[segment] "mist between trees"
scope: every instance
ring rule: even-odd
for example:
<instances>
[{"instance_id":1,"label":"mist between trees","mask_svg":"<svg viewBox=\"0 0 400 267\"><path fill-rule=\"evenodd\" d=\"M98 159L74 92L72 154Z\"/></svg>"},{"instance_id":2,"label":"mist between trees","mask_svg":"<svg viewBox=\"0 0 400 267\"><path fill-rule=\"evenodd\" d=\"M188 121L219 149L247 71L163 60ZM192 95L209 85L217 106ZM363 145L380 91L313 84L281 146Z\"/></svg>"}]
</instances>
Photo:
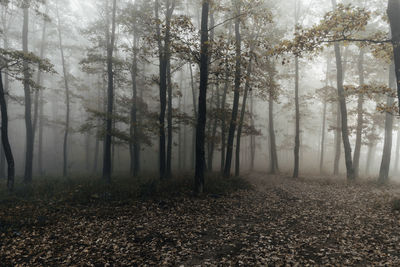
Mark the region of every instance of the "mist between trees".
<instances>
[{"instance_id":1,"label":"mist between trees","mask_svg":"<svg viewBox=\"0 0 400 267\"><path fill-rule=\"evenodd\" d=\"M399 173L400 140L398 114L398 82L400 78L400 19L400 0L389 0L384 6L381 1L292 1L234 0L230 1L140 0L65 1L49 0L1 0L1 65L0 102L2 117L2 147L0 159L0 179L7 179L9 189L13 190L14 176L21 177L26 184L41 176L62 176L87 175L103 178L108 184L118 175L138 177L146 173L166 180L181 172L193 176L194 192L203 193L205 172L218 172L226 178L253 171L289 174L295 178L306 174L345 176L350 180L371 176L383 183L391 177L395 180Z\"/></svg>"}]
</instances>

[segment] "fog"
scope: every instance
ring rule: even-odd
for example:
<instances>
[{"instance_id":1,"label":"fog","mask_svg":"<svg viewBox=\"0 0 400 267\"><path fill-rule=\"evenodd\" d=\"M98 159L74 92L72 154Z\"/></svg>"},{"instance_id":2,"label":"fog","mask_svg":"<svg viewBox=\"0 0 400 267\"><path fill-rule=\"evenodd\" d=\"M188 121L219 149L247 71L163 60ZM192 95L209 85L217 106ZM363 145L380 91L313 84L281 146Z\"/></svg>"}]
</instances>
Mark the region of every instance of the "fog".
<instances>
[{"instance_id":1,"label":"fog","mask_svg":"<svg viewBox=\"0 0 400 267\"><path fill-rule=\"evenodd\" d=\"M29 75L32 121L37 112L33 152L33 176L62 176L66 157L66 175L101 175L103 169L104 143L106 132L104 126L107 104L107 43L112 33L112 3L108 1L31 1L28 11L28 51L47 60L52 70L41 72L41 79L37 80L37 63L30 64ZM249 79L249 94L244 118L240 157L241 172L256 171L271 172L271 143L268 111L270 94L273 90L273 112L279 172L291 175L294 167L295 127L295 55L289 51L272 52L284 40L293 40L296 22L305 30L318 24L327 12L332 10L330 1L305 1L267 1L243 2L243 13L241 17L242 53L242 77L239 89L239 119L245 87L249 54L254 53L252 75ZM160 165L159 122L160 107L159 76L159 50L154 3L146 1L118 1L116 8L115 29L115 41L113 45L113 102L111 159L113 175L129 175L134 167L133 145L138 144L136 155L141 173L157 173ZM166 148L171 141L171 156L172 174L189 173L195 168L195 131L197 107L200 80L199 49L201 6L197 1L175 1L172 14L171 43L171 81L167 81L172 98L165 111ZM333 175L336 147L338 101L334 91L337 86L337 75L333 43L325 42L318 51L303 50L299 55L299 106L300 124L299 175ZM206 162L212 156L213 171L220 172L222 150L222 124L227 138L235 87L234 74L234 33L235 11L230 0L212 4L213 24L211 45L217 49L210 54L211 59L207 100L207 114L205 148ZM385 135L385 113L376 109L386 102L385 96L378 94L364 96L362 112L364 122L362 127L359 172L359 177L377 177L380 169ZM8 132L18 178L26 175L27 143L25 117L26 97L24 93L22 70L10 70L3 66L9 117ZM1 1L3 48L8 51L22 51L23 11L20 1ZM363 51L363 72L365 85L388 85L389 63L377 55L375 48L366 42ZM340 4L363 8L371 17L366 27L353 36L366 36L371 32L388 33L389 26L381 17L386 11L386 6L376 1L345 1ZM360 42L339 42L342 59L345 86L359 87L359 64ZM346 98L350 144L353 153L356 142L357 120L357 95L349 93ZM394 117L390 169L390 178L396 181L398 174L398 121ZM165 3L161 1L159 8L160 43L165 46ZM341 144L338 176L346 174L344 149ZM67 106L65 80L68 84L69 104L68 135L65 140ZM168 140L168 111L172 106L172 140ZM132 94L132 69L136 65L135 75L136 99ZM332 88L332 97L324 100L323 88ZM4 178L6 174L6 162L3 154L0 172ZM132 106L134 102L136 106L136 123L132 121ZM322 146L324 151L322 170L320 166ZM225 102L222 107L223 89L227 92ZM64 55L64 70L60 50L62 46ZM250 53L250 45L255 41L255 48ZM232 171L235 165L235 155L233 157ZM326 112L324 128L324 104ZM254 40L255 31L259 36Z\"/></svg>"}]
</instances>

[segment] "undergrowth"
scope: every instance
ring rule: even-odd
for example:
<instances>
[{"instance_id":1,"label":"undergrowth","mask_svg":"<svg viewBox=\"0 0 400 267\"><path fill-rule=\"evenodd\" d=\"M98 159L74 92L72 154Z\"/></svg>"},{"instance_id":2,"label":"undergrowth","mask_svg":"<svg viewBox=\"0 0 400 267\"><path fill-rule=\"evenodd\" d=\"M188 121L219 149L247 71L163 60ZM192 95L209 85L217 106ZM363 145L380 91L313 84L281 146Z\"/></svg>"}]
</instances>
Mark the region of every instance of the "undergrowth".
<instances>
[{"instance_id":1,"label":"undergrowth","mask_svg":"<svg viewBox=\"0 0 400 267\"><path fill-rule=\"evenodd\" d=\"M157 178L149 176L136 178L119 176L113 178L110 184L99 178L86 176L62 178L58 177L35 177L31 184L26 184L19 180L16 181L15 188L12 193L7 192L4 181L0 182L0 204L6 204L12 202L26 201L33 202L38 201L61 202L69 202L81 204L109 201L132 201L152 199L159 199L182 196L192 196L193 188L193 176L189 174L186 175L182 174L170 179L161 180ZM226 179L217 174L208 174L205 180L205 195L210 195L217 196L243 189L251 189L251 185L245 180L239 177Z\"/></svg>"}]
</instances>

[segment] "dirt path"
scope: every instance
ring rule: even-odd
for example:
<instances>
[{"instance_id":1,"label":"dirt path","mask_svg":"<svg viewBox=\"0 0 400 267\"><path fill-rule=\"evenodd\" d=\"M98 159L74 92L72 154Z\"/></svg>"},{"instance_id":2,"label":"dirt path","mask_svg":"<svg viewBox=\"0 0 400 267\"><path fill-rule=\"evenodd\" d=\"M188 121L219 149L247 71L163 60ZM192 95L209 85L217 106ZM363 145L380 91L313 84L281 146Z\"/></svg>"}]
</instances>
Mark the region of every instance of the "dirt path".
<instances>
[{"instance_id":1,"label":"dirt path","mask_svg":"<svg viewBox=\"0 0 400 267\"><path fill-rule=\"evenodd\" d=\"M203 199L184 197L166 201L148 202L132 205L43 207L19 207L15 210L21 214L31 209L33 219L27 219L18 227L1 231L1 224L7 221L4 213L0 213L0 265L51 266L69 265L90 266L102 266L108 262L112 266L130 265L147 266L204 266L213 265L228 266L232 265L257 266L290 264L302 266L311 265L385 265L400 266L400 215L392 211L389 203L395 190L387 188L377 188L371 185L349 185L309 180L296 180L280 177L269 177L259 174L249 177L256 187L253 191L236 192L228 196L210 196Z\"/></svg>"}]
</instances>

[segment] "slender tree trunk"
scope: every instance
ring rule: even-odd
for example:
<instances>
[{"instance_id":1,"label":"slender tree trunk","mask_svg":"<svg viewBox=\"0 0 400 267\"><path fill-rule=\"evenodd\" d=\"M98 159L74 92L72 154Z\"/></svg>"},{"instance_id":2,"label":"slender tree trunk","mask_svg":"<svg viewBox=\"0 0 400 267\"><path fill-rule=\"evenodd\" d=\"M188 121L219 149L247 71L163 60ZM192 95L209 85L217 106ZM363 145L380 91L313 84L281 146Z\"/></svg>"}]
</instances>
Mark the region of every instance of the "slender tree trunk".
<instances>
[{"instance_id":1,"label":"slender tree trunk","mask_svg":"<svg viewBox=\"0 0 400 267\"><path fill-rule=\"evenodd\" d=\"M394 64L395 64L396 84L398 102L399 108L400 106L400 85L399 87L400 79L400 16L399 18L400 10L400 0L388 0L388 5L387 12L391 29L391 37L393 46Z\"/></svg>"},{"instance_id":2,"label":"slender tree trunk","mask_svg":"<svg viewBox=\"0 0 400 267\"><path fill-rule=\"evenodd\" d=\"M178 167L179 171L181 171L183 167L182 168L183 164L182 149L183 145L182 134L182 130L181 123L179 123L178 128ZM183 97L179 96L178 105L178 110L180 114L182 110L182 98ZM182 88L182 81L180 84L180 88Z\"/></svg>"},{"instance_id":3,"label":"slender tree trunk","mask_svg":"<svg viewBox=\"0 0 400 267\"><path fill-rule=\"evenodd\" d=\"M340 105L338 101L336 105L337 106L336 111L336 120L335 139L335 151L334 166L334 170L333 174L335 175L339 175L339 167L340 163L342 138L341 137L341 122Z\"/></svg>"},{"instance_id":4,"label":"slender tree trunk","mask_svg":"<svg viewBox=\"0 0 400 267\"><path fill-rule=\"evenodd\" d=\"M5 152L3 148L1 148L0 155L0 179L1 179L6 177L6 170L5 166L6 162ZM5 102L7 105L7 99L6 95L8 94L9 90L9 79L8 75L5 75L4 80L4 90L3 88L4 94ZM4 31L3 35L4 45L4 49L8 49L8 36L7 38L8 33Z\"/></svg>"},{"instance_id":5,"label":"slender tree trunk","mask_svg":"<svg viewBox=\"0 0 400 267\"><path fill-rule=\"evenodd\" d=\"M320 174L324 173L323 172L324 155L325 147L325 143L326 123L327 103L326 96L322 96L324 97L323 104L323 113L321 137L321 142L320 149L321 147L320 154L320 165L319 163ZM327 62L327 66L325 82L325 87L328 88L329 82L330 61L330 59L328 56Z\"/></svg>"},{"instance_id":6,"label":"slender tree trunk","mask_svg":"<svg viewBox=\"0 0 400 267\"><path fill-rule=\"evenodd\" d=\"M229 84L229 69L228 62L226 59L225 80L224 87L221 104L221 110L222 114L221 119L221 161L220 168L222 174L224 169L225 164L226 146L226 120L225 115L226 101Z\"/></svg>"},{"instance_id":7,"label":"slender tree trunk","mask_svg":"<svg viewBox=\"0 0 400 267\"><path fill-rule=\"evenodd\" d=\"M207 101L207 95L208 73L208 49L209 45L208 38L208 22L209 4L209 0L204 0L202 6L201 36L201 50L200 73L199 103L198 107L199 107L198 117L196 131L196 154L195 183L195 192L199 194L203 193L204 189L205 156L205 135L206 119L207 107L206 109Z\"/></svg>"},{"instance_id":8,"label":"slender tree trunk","mask_svg":"<svg viewBox=\"0 0 400 267\"><path fill-rule=\"evenodd\" d=\"M399 161L400 145L400 129L398 129L397 132L397 140L396 144L395 161L394 171L397 175L399 171Z\"/></svg>"},{"instance_id":9,"label":"slender tree trunk","mask_svg":"<svg viewBox=\"0 0 400 267\"><path fill-rule=\"evenodd\" d=\"M252 134L250 137L250 171L254 171L255 163L256 144L255 139L255 135ZM254 96L252 90L250 93L250 107L251 121L251 125L253 129L255 127L254 114Z\"/></svg>"},{"instance_id":10,"label":"slender tree trunk","mask_svg":"<svg viewBox=\"0 0 400 267\"><path fill-rule=\"evenodd\" d=\"M239 121L237 133L236 144L236 149L235 170L235 176L239 176L240 174L240 153L241 137L244 120L246 108L246 104L250 87L250 83L252 68L252 56L250 56L250 59L248 64L246 76L246 80L244 92L242 106ZM250 55L252 55L253 51L254 48L250 48Z\"/></svg>"},{"instance_id":11,"label":"slender tree trunk","mask_svg":"<svg viewBox=\"0 0 400 267\"><path fill-rule=\"evenodd\" d=\"M25 163L24 182L29 184L32 180L33 156L34 135L33 130L31 109L32 105L31 101L30 82L29 83L30 78L28 62L25 59L23 63L24 73L24 85L25 107L25 115L26 137L26 152ZM22 36L23 42L23 51L28 54L28 37L29 15L29 6L25 6L23 10L23 32Z\"/></svg>"},{"instance_id":12,"label":"slender tree trunk","mask_svg":"<svg viewBox=\"0 0 400 267\"><path fill-rule=\"evenodd\" d=\"M299 165L300 137L300 119L299 98L299 60L297 56L296 55L295 62L295 108L296 112L295 127L295 136L294 157L294 165L293 178L297 178L299 174Z\"/></svg>"},{"instance_id":13,"label":"slender tree trunk","mask_svg":"<svg viewBox=\"0 0 400 267\"><path fill-rule=\"evenodd\" d=\"M107 89L107 103L106 130L104 146L103 171L103 177L107 183L111 183L112 163L111 150L112 136L113 120L112 116L113 112L114 96L114 85L113 62L113 55L115 39L116 23L116 0L113 0L111 28L111 37L110 34L109 29L107 29L107 67L108 84Z\"/></svg>"},{"instance_id":14,"label":"slender tree trunk","mask_svg":"<svg viewBox=\"0 0 400 267\"><path fill-rule=\"evenodd\" d=\"M44 126L44 120L45 122L44 113L44 106L45 104L43 95L43 91L40 91L39 96L39 127L38 146L38 169L39 175L44 175L43 162L43 144Z\"/></svg>"},{"instance_id":15,"label":"slender tree trunk","mask_svg":"<svg viewBox=\"0 0 400 267\"><path fill-rule=\"evenodd\" d=\"M324 154L325 144L325 140L326 122L327 104L326 100L324 100L323 107L323 121L322 126L321 143L320 158L320 162L319 167L321 175L323 172Z\"/></svg>"},{"instance_id":16,"label":"slender tree trunk","mask_svg":"<svg viewBox=\"0 0 400 267\"><path fill-rule=\"evenodd\" d=\"M8 113L7 106L4 89L3 85L2 72L0 69L0 96L1 122L1 136L3 148L7 162L8 168L8 174L7 187L9 191L13 191L14 185L15 168L13 155L9 141L8 134L8 116L7 111Z\"/></svg>"},{"instance_id":17,"label":"slender tree trunk","mask_svg":"<svg viewBox=\"0 0 400 267\"><path fill-rule=\"evenodd\" d=\"M363 92L358 94L357 117L356 142L353 159L354 165L354 172L355 178L357 178L359 174L359 164L360 156L362 141L363 117L363 108L364 96ZM359 83L360 87L365 84L364 83L364 51L361 47L360 52L358 64L359 78Z\"/></svg>"},{"instance_id":18,"label":"slender tree trunk","mask_svg":"<svg viewBox=\"0 0 400 267\"><path fill-rule=\"evenodd\" d=\"M33 127L33 131L34 137L35 139L37 126L39 115L39 100L40 90L36 88L34 96L34 108ZM43 18L43 24L41 41L40 48L40 56L39 54L40 59L44 59L44 53L46 37L47 20ZM38 68L36 83L40 86L42 83L42 73ZM48 13L48 9L46 9L46 14Z\"/></svg>"},{"instance_id":19,"label":"slender tree trunk","mask_svg":"<svg viewBox=\"0 0 400 267\"><path fill-rule=\"evenodd\" d=\"M159 58L160 64L159 68L160 76L160 104L159 127L159 163L160 179L163 179L167 177L166 154L165 126L165 118L167 103L167 71L170 58L170 34L171 18L174 10L175 0L172 0L172 7L170 3L170 0L166 0L166 4L167 8L166 13L166 27L164 39L164 45L162 44L161 35L161 30L159 25L157 25L157 34L159 53ZM155 14L157 21L159 18L159 1L157 0L155 2Z\"/></svg>"},{"instance_id":20,"label":"slender tree trunk","mask_svg":"<svg viewBox=\"0 0 400 267\"><path fill-rule=\"evenodd\" d=\"M385 134L384 145L380 169L378 181L381 183L387 183L388 179L390 167L391 154L392 144L392 137L393 119L393 115L386 111L385 118ZM395 75L394 64L390 65L389 78L389 88L395 89L396 84ZM394 101L393 97L387 96L387 106L392 106Z\"/></svg>"},{"instance_id":21,"label":"slender tree trunk","mask_svg":"<svg viewBox=\"0 0 400 267\"><path fill-rule=\"evenodd\" d=\"M99 129L103 127L104 129L104 125L102 125L102 120L98 118L97 120L96 139L94 155L93 170L93 174L97 173L99 157L100 143L100 131ZM105 87L104 79L103 79L101 75L100 75L99 79L100 79L102 84L102 88L100 88L97 90L98 94L97 98L98 104L97 102L98 110L101 111L102 110L101 91L105 91L104 87Z\"/></svg>"},{"instance_id":22,"label":"slender tree trunk","mask_svg":"<svg viewBox=\"0 0 400 267\"><path fill-rule=\"evenodd\" d=\"M172 174L172 149L173 135L172 122L173 116L172 111L173 113L172 106L172 81L171 66L170 62L168 62L167 71L167 85L168 103L167 124L167 133L168 131L167 140L167 148L166 169L166 176L167 178L171 178Z\"/></svg>"},{"instance_id":23,"label":"slender tree trunk","mask_svg":"<svg viewBox=\"0 0 400 267\"><path fill-rule=\"evenodd\" d=\"M228 135L227 149L225 166L224 171L224 177L230 177L232 158L234 137L236 129L238 109L239 103L240 92L241 74L241 46L240 23L240 16L241 12L240 8L241 2L236 0L234 2L236 6L237 10L237 17L235 20L236 58L235 77L234 100L233 99L232 115L229 128Z\"/></svg>"},{"instance_id":24,"label":"slender tree trunk","mask_svg":"<svg viewBox=\"0 0 400 267\"><path fill-rule=\"evenodd\" d=\"M219 117L215 116L213 122L212 128L210 145L208 157L208 168L210 172L213 171L213 164L215 145L216 138L218 123L218 118ZM216 96L217 100L216 107L220 107L220 99L219 84L217 84L216 87Z\"/></svg>"},{"instance_id":25,"label":"slender tree trunk","mask_svg":"<svg viewBox=\"0 0 400 267\"><path fill-rule=\"evenodd\" d=\"M270 174L275 174L279 171L277 153L275 136L274 123L274 118L273 109L274 103L273 96L272 92L270 92L269 101L269 127L270 147Z\"/></svg>"},{"instance_id":26,"label":"slender tree trunk","mask_svg":"<svg viewBox=\"0 0 400 267\"><path fill-rule=\"evenodd\" d=\"M335 46L335 53L337 69L337 82L338 92L340 107L341 115L342 137L344 148L345 155L345 159L347 174L347 179L350 181L355 179L353 166L352 159L351 147L348 134L347 113L347 109L345 97L344 93L343 80L343 70L341 56L340 48L338 43L335 43L334 48ZM334 9L336 9L336 0L332 0L332 4Z\"/></svg>"},{"instance_id":27,"label":"slender tree trunk","mask_svg":"<svg viewBox=\"0 0 400 267\"><path fill-rule=\"evenodd\" d=\"M58 5L57 7L58 30L59 44L60 50L62 63L63 73L64 79L66 108L66 112L65 129L64 133L63 150L63 176L65 177L67 176L68 166L68 140L70 120L70 94L68 78L68 73L66 69L66 64L65 60L63 44L62 39L61 25L59 13L58 9Z\"/></svg>"},{"instance_id":28,"label":"slender tree trunk","mask_svg":"<svg viewBox=\"0 0 400 267\"><path fill-rule=\"evenodd\" d=\"M194 82L193 69L191 64L189 64L190 75L191 81L191 86L192 92L194 120L198 119L197 118L197 112L196 93L195 86ZM195 155L196 145L195 147L196 139L196 133L195 128L196 130L196 126L194 123L193 127L192 136L192 143L191 164L191 168L194 169L195 167Z\"/></svg>"},{"instance_id":29,"label":"slender tree trunk","mask_svg":"<svg viewBox=\"0 0 400 267\"><path fill-rule=\"evenodd\" d=\"M137 54L137 44L138 40L137 41L136 31L134 34L134 53L131 70L132 88L132 95L131 118L131 125L130 130L132 139L130 144L131 156L131 173L134 178L139 174L140 164L139 144L140 142L138 132L138 128L137 107L138 103L137 98L138 98L137 93L137 76L138 68L137 59L138 61Z\"/></svg>"}]
</instances>

